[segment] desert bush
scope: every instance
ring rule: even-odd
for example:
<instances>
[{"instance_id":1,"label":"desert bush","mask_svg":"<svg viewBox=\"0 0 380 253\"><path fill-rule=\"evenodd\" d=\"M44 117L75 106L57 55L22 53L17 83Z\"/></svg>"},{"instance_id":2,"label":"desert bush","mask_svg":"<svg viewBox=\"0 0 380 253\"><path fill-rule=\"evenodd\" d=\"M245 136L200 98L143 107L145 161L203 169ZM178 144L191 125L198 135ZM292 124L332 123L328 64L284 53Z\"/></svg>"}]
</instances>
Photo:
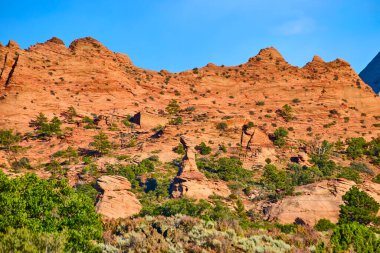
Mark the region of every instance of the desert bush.
<instances>
[{"instance_id":1,"label":"desert bush","mask_svg":"<svg viewBox=\"0 0 380 253\"><path fill-rule=\"evenodd\" d=\"M380 174L379 174L375 176L372 180L374 182L380 184Z\"/></svg>"},{"instance_id":2,"label":"desert bush","mask_svg":"<svg viewBox=\"0 0 380 253\"><path fill-rule=\"evenodd\" d=\"M94 147L96 151L97 151L102 155L107 154L111 151L112 147L112 143L108 140L108 136L104 133L103 132L99 132L98 134L93 137L93 142L90 143L90 146Z\"/></svg>"},{"instance_id":3,"label":"desert bush","mask_svg":"<svg viewBox=\"0 0 380 253\"><path fill-rule=\"evenodd\" d=\"M364 226L355 222L354 223L342 224L336 227L331 237L330 241L332 245L334 252L356 252L360 253L371 252L378 252L380 245L380 240L376 238L375 233L371 231L371 229Z\"/></svg>"},{"instance_id":4,"label":"desert bush","mask_svg":"<svg viewBox=\"0 0 380 253\"><path fill-rule=\"evenodd\" d=\"M223 131L227 130L228 126L226 122L221 122L217 124L216 127L217 130Z\"/></svg>"},{"instance_id":5,"label":"desert bush","mask_svg":"<svg viewBox=\"0 0 380 253\"><path fill-rule=\"evenodd\" d=\"M356 138L350 138L346 140L347 148L346 150L347 156L353 159L356 159L363 156L365 152L366 146L367 144L364 138L360 137Z\"/></svg>"},{"instance_id":6,"label":"desert bush","mask_svg":"<svg viewBox=\"0 0 380 253\"><path fill-rule=\"evenodd\" d=\"M183 120L182 117L177 117L175 118L170 120L169 123L171 125L179 125L183 124Z\"/></svg>"},{"instance_id":7,"label":"desert bush","mask_svg":"<svg viewBox=\"0 0 380 253\"><path fill-rule=\"evenodd\" d=\"M228 158L224 157L216 160L211 160L201 159L197 160L197 165L200 170L204 171L205 175L212 178L217 178L221 179L225 181L233 181L246 182L252 179L253 173L247 170L242 167L243 163L240 159L233 157Z\"/></svg>"},{"instance_id":8,"label":"desert bush","mask_svg":"<svg viewBox=\"0 0 380 253\"><path fill-rule=\"evenodd\" d=\"M273 192L275 198L276 197L281 197L285 195L289 195L293 193L294 189L292 182L292 180L285 171L281 170L278 170L275 165L271 164L267 164L264 168L264 172L262 178L262 182L264 186L268 189Z\"/></svg>"},{"instance_id":9,"label":"desert bush","mask_svg":"<svg viewBox=\"0 0 380 253\"><path fill-rule=\"evenodd\" d=\"M195 151L196 150L202 155L206 155L210 154L212 150L211 147L207 146L204 142L200 142L202 143L198 145L195 147Z\"/></svg>"},{"instance_id":10,"label":"desert bush","mask_svg":"<svg viewBox=\"0 0 380 253\"><path fill-rule=\"evenodd\" d=\"M301 166L298 164L292 163L294 164L290 164L287 168L289 177L290 177L292 181L292 185L296 186L309 184L314 182L323 176L323 173L316 167L311 167Z\"/></svg>"},{"instance_id":11,"label":"desert bush","mask_svg":"<svg viewBox=\"0 0 380 253\"><path fill-rule=\"evenodd\" d=\"M354 170L359 172L368 174L369 175L374 175L374 172L369 168L368 167L366 164L359 162L354 162L350 164L350 168Z\"/></svg>"},{"instance_id":12,"label":"desert bush","mask_svg":"<svg viewBox=\"0 0 380 253\"><path fill-rule=\"evenodd\" d=\"M180 155L184 155L185 154L185 150L182 144L183 143L179 143L176 147L173 148L173 151L178 154Z\"/></svg>"},{"instance_id":13,"label":"desert bush","mask_svg":"<svg viewBox=\"0 0 380 253\"><path fill-rule=\"evenodd\" d=\"M339 224L351 223L352 222L357 222L361 224L367 225L376 220L376 216L380 205L370 196L366 192L360 191L357 187L353 186L342 198L345 204L340 206L340 213Z\"/></svg>"},{"instance_id":14,"label":"desert bush","mask_svg":"<svg viewBox=\"0 0 380 253\"><path fill-rule=\"evenodd\" d=\"M43 138L55 136L60 136L62 132L61 127L62 122L60 121L58 117L53 117L49 122L47 117L42 113L40 113L36 118L36 119L31 121L29 125L35 128L35 134L36 132L38 138Z\"/></svg>"},{"instance_id":15,"label":"desert bush","mask_svg":"<svg viewBox=\"0 0 380 253\"><path fill-rule=\"evenodd\" d=\"M0 252L16 252L35 253L42 252L59 253L64 252L64 247L68 240L67 235L67 231L53 232L37 232L24 228L20 228L16 229L12 228L8 228L4 233L0 233Z\"/></svg>"},{"instance_id":16,"label":"desert bush","mask_svg":"<svg viewBox=\"0 0 380 253\"><path fill-rule=\"evenodd\" d=\"M285 146L286 142L286 138L288 135L288 130L282 127L280 127L275 130L273 140L274 145L275 145L281 148L281 147Z\"/></svg>"},{"instance_id":17,"label":"desert bush","mask_svg":"<svg viewBox=\"0 0 380 253\"><path fill-rule=\"evenodd\" d=\"M90 251L93 247L92 240L97 240L101 238L102 232L102 226L99 215L95 211L92 200L85 196L77 193L68 185L66 181L58 180L43 180L38 178L33 174L27 174L10 180L4 173L0 172L0 232L10 235L9 228L30 230L34 233L56 233L67 231L67 241L65 244L65 251ZM35 242L34 234L30 235L33 239L31 243ZM21 242L23 237L19 234ZM15 233L21 232L17 230ZM53 237L59 235L55 234Z\"/></svg>"},{"instance_id":18,"label":"desert bush","mask_svg":"<svg viewBox=\"0 0 380 253\"><path fill-rule=\"evenodd\" d=\"M331 220L325 219L320 219L314 226L314 227L316 230L321 232L330 230L335 228L337 226L330 221Z\"/></svg>"},{"instance_id":19,"label":"desert bush","mask_svg":"<svg viewBox=\"0 0 380 253\"><path fill-rule=\"evenodd\" d=\"M347 167L344 167L337 175L338 178L344 178L355 182L356 183L361 183L362 181L362 180L359 173L355 170L351 168Z\"/></svg>"},{"instance_id":20,"label":"desert bush","mask_svg":"<svg viewBox=\"0 0 380 253\"><path fill-rule=\"evenodd\" d=\"M291 106L287 104L285 104L282 108L277 111L278 115L282 117L284 120L288 122L289 121L293 119L294 118L293 115L293 110Z\"/></svg>"},{"instance_id":21,"label":"desert bush","mask_svg":"<svg viewBox=\"0 0 380 253\"><path fill-rule=\"evenodd\" d=\"M375 139L368 143L367 151L366 155L367 154L371 160L373 164L380 165L380 137L379 137Z\"/></svg>"},{"instance_id":22,"label":"desert bush","mask_svg":"<svg viewBox=\"0 0 380 253\"><path fill-rule=\"evenodd\" d=\"M172 99L169 103L165 109L168 114L172 115L176 114L180 111L180 107L177 101L178 100Z\"/></svg>"}]
</instances>

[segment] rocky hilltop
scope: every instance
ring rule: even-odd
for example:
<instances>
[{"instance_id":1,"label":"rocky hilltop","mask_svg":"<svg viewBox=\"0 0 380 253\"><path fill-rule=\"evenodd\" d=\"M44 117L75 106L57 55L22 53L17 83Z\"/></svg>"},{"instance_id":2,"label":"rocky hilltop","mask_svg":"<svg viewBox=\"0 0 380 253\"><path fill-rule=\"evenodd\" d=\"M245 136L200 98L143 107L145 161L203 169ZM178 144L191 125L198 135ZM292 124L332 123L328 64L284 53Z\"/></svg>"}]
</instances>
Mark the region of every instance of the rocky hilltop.
<instances>
[{"instance_id":1,"label":"rocky hilltop","mask_svg":"<svg viewBox=\"0 0 380 253\"><path fill-rule=\"evenodd\" d=\"M134 65L127 55L112 52L97 40L88 37L75 40L68 47L57 37L22 50L14 40L4 46L0 45L0 130L12 129L18 133L17 152L4 144L0 152L0 165L7 174L24 173L33 169L41 178L66 177L72 186L93 182L98 188L97 211L108 219L125 218L140 212L150 213L146 206L186 198L211 202L221 198L233 210L238 198L240 212L247 210L265 214L268 221L277 218L280 222L289 223L299 217L309 224L315 224L321 217L337 221L342 195L352 186L357 184L371 195L379 195L376 187L364 188L380 170L377 146L380 135L380 98L357 74L346 61L339 59L327 62L317 56L300 68L289 64L275 48L271 47L260 50L257 55L237 66L220 66L210 63L205 66L178 73L147 70ZM276 179L265 181L271 174L292 177L293 182L269 187ZM362 149L368 148L367 152L357 154L348 149L352 137L363 137L355 140ZM310 196L320 202L317 206L310 206ZM297 173L308 173L303 179L295 180ZM363 163L349 168L354 158ZM286 187L297 186L298 195ZM340 193L330 193L342 186ZM357 170L364 175L357 178ZM275 202L273 195L282 200ZM347 181L337 180L343 176Z\"/></svg>"},{"instance_id":2,"label":"rocky hilltop","mask_svg":"<svg viewBox=\"0 0 380 253\"><path fill-rule=\"evenodd\" d=\"M371 86L375 92L375 93L379 93L380 91L380 51L365 68L361 71L359 75L362 79L365 82Z\"/></svg>"}]
</instances>

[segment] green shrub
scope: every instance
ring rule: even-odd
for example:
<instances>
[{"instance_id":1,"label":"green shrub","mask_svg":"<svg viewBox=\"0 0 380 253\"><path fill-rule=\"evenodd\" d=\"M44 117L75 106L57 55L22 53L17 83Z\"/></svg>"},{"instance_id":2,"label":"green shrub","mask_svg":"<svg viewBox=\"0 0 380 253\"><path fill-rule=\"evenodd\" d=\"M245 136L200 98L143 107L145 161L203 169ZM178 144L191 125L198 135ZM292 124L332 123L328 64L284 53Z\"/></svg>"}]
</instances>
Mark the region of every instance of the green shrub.
<instances>
[{"instance_id":1,"label":"green shrub","mask_svg":"<svg viewBox=\"0 0 380 253\"><path fill-rule=\"evenodd\" d=\"M51 137L55 135L56 136L60 136L62 132L61 127L62 122L57 118L59 117L53 117L48 123L48 120L46 116L42 113L41 113L35 118L37 119L30 121L30 126L34 127L35 128L35 132L38 136L40 138Z\"/></svg>"},{"instance_id":2,"label":"green shrub","mask_svg":"<svg viewBox=\"0 0 380 253\"><path fill-rule=\"evenodd\" d=\"M346 144L348 145L346 150L347 156L353 159L356 159L363 156L365 152L365 149L367 144L364 138L360 137L356 138L350 138L346 140Z\"/></svg>"},{"instance_id":3,"label":"green shrub","mask_svg":"<svg viewBox=\"0 0 380 253\"><path fill-rule=\"evenodd\" d=\"M331 222L330 220L326 219L320 219L314 226L314 227L316 230L321 232L331 230L329 229L334 229L336 225Z\"/></svg>"},{"instance_id":4,"label":"green shrub","mask_svg":"<svg viewBox=\"0 0 380 253\"><path fill-rule=\"evenodd\" d=\"M64 252L64 247L68 240L67 235L67 231L53 232L35 232L31 230L25 228L21 228L17 229L9 228L4 233L0 233L0 252L16 252L35 253L44 252L55 253L59 253Z\"/></svg>"},{"instance_id":5,"label":"green shrub","mask_svg":"<svg viewBox=\"0 0 380 253\"><path fill-rule=\"evenodd\" d=\"M86 129L96 129L97 127L95 123L95 120L94 119L87 116L85 116L82 121L82 122L86 124L84 127Z\"/></svg>"},{"instance_id":6,"label":"green shrub","mask_svg":"<svg viewBox=\"0 0 380 253\"><path fill-rule=\"evenodd\" d=\"M94 188L94 184L88 183L84 184L77 184L75 188L78 193L84 195L88 197L95 203L97 195L98 195L98 191Z\"/></svg>"},{"instance_id":7,"label":"green shrub","mask_svg":"<svg viewBox=\"0 0 380 253\"><path fill-rule=\"evenodd\" d=\"M287 104L286 104L279 110L278 111L279 116L281 116L284 120L288 122L289 121L293 119L294 118L293 115L293 110L291 106Z\"/></svg>"},{"instance_id":8,"label":"green shrub","mask_svg":"<svg viewBox=\"0 0 380 253\"><path fill-rule=\"evenodd\" d=\"M334 252L356 252L360 253L373 252L378 252L380 245L380 240L376 238L375 233L368 228L355 222L354 223L342 224L336 227L330 239Z\"/></svg>"},{"instance_id":9,"label":"green shrub","mask_svg":"<svg viewBox=\"0 0 380 253\"><path fill-rule=\"evenodd\" d=\"M179 125L183 124L183 120L182 117L177 117L175 118L170 120L169 123L171 125Z\"/></svg>"},{"instance_id":10,"label":"green shrub","mask_svg":"<svg viewBox=\"0 0 380 253\"><path fill-rule=\"evenodd\" d=\"M370 158L373 164L380 165L380 137L377 138L368 143L368 147L367 154Z\"/></svg>"},{"instance_id":11,"label":"green shrub","mask_svg":"<svg viewBox=\"0 0 380 253\"><path fill-rule=\"evenodd\" d=\"M276 224L276 227L279 228L281 232L286 234L295 233L297 229L297 225L295 224Z\"/></svg>"},{"instance_id":12,"label":"green shrub","mask_svg":"<svg viewBox=\"0 0 380 253\"><path fill-rule=\"evenodd\" d=\"M379 174L373 178L372 181L376 183L380 184L380 174Z\"/></svg>"},{"instance_id":13,"label":"green shrub","mask_svg":"<svg viewBox=\"0 0 380 253\"><path fill-rule=\"evenodd\" d=\"M311 167L301 166L298 164L293 163L289 165L287 169L292 180L292 185L296 186L300 185L304 185L312 183L323 176L323 173L316 167Z\"/></svg>"},{"instance_id":14,"label":"green shrub","mask_svg":"<svg viewBox=\"0 0 380 253\"><path fill-rule=\"evenodd\" d=\"M98 134L93 137L93 142L90 143L90 146L94 147L96 151L98 151L101 155L106 154L108 154L112 148L112 144L111 143L108 139L108 137L105 133L101 132L98 133Z\"/></svg>"},{"instance_id":15,"label":"green shrub","mask_svg":"<svg viewBox=\"0 0 380 253\"><path fill-rule=\"evenodd\" d=\"M201 144L196 146L195 149L202 155L206 155L210 154L212 150L211 147L207 146L204 142L201 142Z\"/></svg>"},{"instance_id":16,"label":"green shrub","mask_svg":"<svg viewBox=\"0 0 380 253\"><path fill-rule=\"evenodd\" d=\"M274 145L275 145L281 148L281 147L285 146L286 142L286 138L288 135L288 130L282 127L280 127L275 130L273 140Z\"/></svg>"},{"instance_id":17,"label":"green shrub","mask_svg":"<svg viewBox=\"0 0 380 253\"><path fill-rule=\"evenodd\" d=\"M232 157L230 158L224 157L214 161L204 160L198 160L197 165L199 169L205 172L206 176L213 177L221 179L225 181L234 181L245 182L251 180L252 176L252 172L245 169L242 166L243 163L238 158Z\"/></svg>"},{"instance_id":18,"label":"green shrub","mask_svg":"<svg viewBox=\"0 0 380 253\"><path fill-rule=\"evenodd\" d=\"M262 179L263 185L270 190L277 196L281 197L285 195L290 195L294 192L294 188L292 184L292 179L288 176L286 172L282 170L278 170L275 165L271 164L267 164L264 168L264 171Z\"/></svg>"},{"instance_id":19,"label":"green shrub","mask_svg":"<svg viewBox=\"0 0 380 253\"><path fill-rule=\"evenodd\" d=\"M166 112L171 115L177 114L180 110L180 107L177 101L178 100L172 99L169 103L166 108Z\"/></svg>"},{"instance_id":20,"label":"green shrub","mask_svg":"<svg viewBox=\"0 0 380 253\"><path fill-rule=\"evenodd\" d=\"M354 162L350 164L350 168L354 170L359 172L368 174L369 175L374 175L374 172L369 168L368 167L366 164L359 162Z\"/></svg>"},{"instance_id":21,"label":"green shrub","mask_svg":"<svg viewBox=\"0 0 380 253\"><path fill-rule=\"evenodd\" d=\"M227 130L228 126L226 122L221 122L217 124L216 127L217 130L223 131Z\"/></svg>"},{"instance_id":22,"label":"green shrub","mask_svg":"<svg viewBox=\"0 0 380 253\"><path fill-rule=\"evenodd\" d=\"M357 187L353 186L342 198L345 204L340 206L340 214L339 223L341 224L355 222L366 225L376 220L376 216L379 209L379 204L371 197L367 193L360 191Z\"/></svg>"},{"instance_id":23,"label":"green shrub","mask_svg":"<svg viewBox=\"0 0 380 253\"><path fill-rule=\"evenodd\" d=\"M102 231L102 226L99 215L95 211L94 205L92 200L85 196L77 193L68 185L66 181L56 180L43 180L32 174L27 174L18 178L8 179L4 173L0 172L0 232L7 233L9 227L16 229L24 228L37 233L53 233L67 230L68 239L65 245L65 250L70 251L83 251L87 252L91 250L93 246L91 241L101 239Z\"/></svg>"},{"instance_id":24,"label":"green shrub","mask_svg":"<svg viewBox=\"0 0 380 253\"><path fill-rule=\"evenodd\" d=\"M344 167L341 172L336 176L339 178L344 178L355 182L356 183L361 183L362 181L362 180L359 173L357 171L350 168Z\"/></svg>"},{"instance_id":25,"label":"green shrub","mask_svg":"<svg viewBox=\"0 0 380 253\"><path fill-rule=\"evenodd\" d=\"M185 154L185 150L181 142L180 144L179 142L178 146L174 147L173 150L174 152L180 155L184 155Z\"/></svg>"}]
</instances>

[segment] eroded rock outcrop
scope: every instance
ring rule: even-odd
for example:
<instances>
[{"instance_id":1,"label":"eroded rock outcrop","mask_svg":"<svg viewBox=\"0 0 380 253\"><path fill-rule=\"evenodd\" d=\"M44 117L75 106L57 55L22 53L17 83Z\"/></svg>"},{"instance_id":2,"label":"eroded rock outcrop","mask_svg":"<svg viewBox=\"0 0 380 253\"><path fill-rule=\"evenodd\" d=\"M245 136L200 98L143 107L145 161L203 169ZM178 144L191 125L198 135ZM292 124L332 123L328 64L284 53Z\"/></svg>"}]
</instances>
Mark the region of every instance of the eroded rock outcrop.
<instances>
[{"instance_id":1,"label":"eroded rock outcrop","mask_svg":"<svg viewBox=\"0 0 380 253\"><path fill-rule=\"evenodd\" d=\"M308 185L298 187L296 191L302 193L299 195L287 197L276 203L268 208L268 219L273 220L277 219L281 223L285 224L294 222L298 219L301 219L306 223L313 226L318 220L324 218L336 223L339 218L340 207L343 203L342 197L352 186L357 185L353 182L345 179L337 179L335 180L326 180ZM378 202L380 201L380 185L370 182L356 186L371 196Z\"/></svg>"},{"instance_id":2,"label":"eroded rock outcrop","mask_svg":"<svg viewBox=\"0 0 380 253\"><path fill-rule=\"evenodd\" d=\"M96 181L96 186L101 193L102 191L102 195L96 206L97 212L101 214L106 219L111 219L126 218L138 213L141 209L141 205L139 201L134 194L135 193L130 192L131 186L130 182L125 178L121 176L102 176Z\"/></svg>"},{"instance_id":3,"label":"eroded rock outcrop","mask_svg":"<svg viewBox=\"0 0 380 253\"><path fill-rule=\"evenodd\" d=\"M190 198L199 199L206 199L210 196L214 195L218 195L226 197L230 194L230 191L226 184L220 181L212 181L206 178L205 175L198 170L195 159L195 151L190 139L184 136L180 136L180 140L185 150L185 154L182 161L178 174L174 179L171 186L171 195L173 198L177 198L185 196Z\"/></svg>"}]
</instances>

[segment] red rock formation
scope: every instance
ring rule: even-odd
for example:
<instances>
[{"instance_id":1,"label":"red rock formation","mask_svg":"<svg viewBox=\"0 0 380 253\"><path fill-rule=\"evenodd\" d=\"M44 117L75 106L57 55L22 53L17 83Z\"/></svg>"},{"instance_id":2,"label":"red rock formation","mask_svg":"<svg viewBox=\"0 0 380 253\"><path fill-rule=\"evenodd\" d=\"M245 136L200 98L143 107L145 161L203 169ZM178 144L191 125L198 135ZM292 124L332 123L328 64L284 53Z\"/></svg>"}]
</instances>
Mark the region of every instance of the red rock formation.
<instances>
[{"instance_id":1,"label":"red rock formation","mask_svg":"<svg viewBox=\"0 0 380 253\"><path fill-rule=\"evenodd\" d=\"M140 203L134 194L130 192L131 186L130 182L126 178L119 176L103 176L97 179L96 185L102 193L101 198L98 202L96 206L97 212L101 214L105 219L111 219L126 218L138 213L142 208Z\"/></svg>"},{"instance_id":2,"label":"red rock formation","mask_svg":"<svg viewBox=\"0 0 380 253\"><path fill-rule=\"evenodd\" d=\"M181 136L180 140L185 149L185 154L182 160L182 163L177 176L174 179L171 186L171 195L173 198L177 198L185 196L190 198L199 199L206 199L213 195L217 195L226 197L230 195L230 191L227 186L223 182L210 180L205 177L203 173L198 170L195 159L195 152L194 147L189 139L185 136Z\"/></svg>"}]
</instances>

